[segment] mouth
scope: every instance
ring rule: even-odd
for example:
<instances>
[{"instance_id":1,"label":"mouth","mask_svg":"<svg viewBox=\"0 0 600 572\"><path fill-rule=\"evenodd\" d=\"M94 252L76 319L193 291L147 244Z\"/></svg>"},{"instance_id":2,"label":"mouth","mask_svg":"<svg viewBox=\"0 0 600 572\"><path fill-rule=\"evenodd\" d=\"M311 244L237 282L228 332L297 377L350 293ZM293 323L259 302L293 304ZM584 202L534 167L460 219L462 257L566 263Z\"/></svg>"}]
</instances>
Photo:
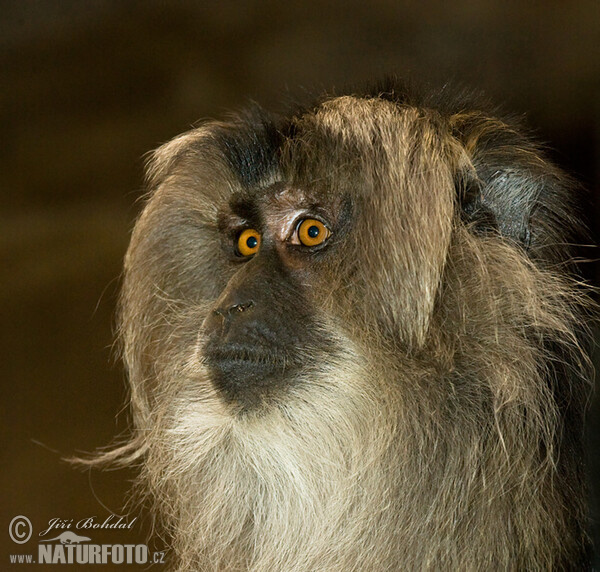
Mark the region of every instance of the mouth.
<instances>
[{"instance_id":1,"label":"mouth","mask_svg":"<svg viewBox=\"0 0 600 572\"><path fill-rule=\"evenodd\" d=\"M242 363L276 367L285 367L286 358L282 353L271 349L267 350L255 347L236 344L218 345L214 344L210 344L206 346L204 354L209 364L217 364L225 362Z\"/></svg>"},{"instance_id":2,"label":"mouth","mask_svg":"<svg viewBox=\"0 0 600 572\"><path fill-rule=\"evenodd\" d=\"M264 401L265 397L269 395L286 385L292 371L298 368L298 360L288 351L282 351L271 347L267 349L255 346L236 344L209 344L204 347L204 355L213 384L226 400L244 405L252 405Z\"/></svg>"}]
</instances>

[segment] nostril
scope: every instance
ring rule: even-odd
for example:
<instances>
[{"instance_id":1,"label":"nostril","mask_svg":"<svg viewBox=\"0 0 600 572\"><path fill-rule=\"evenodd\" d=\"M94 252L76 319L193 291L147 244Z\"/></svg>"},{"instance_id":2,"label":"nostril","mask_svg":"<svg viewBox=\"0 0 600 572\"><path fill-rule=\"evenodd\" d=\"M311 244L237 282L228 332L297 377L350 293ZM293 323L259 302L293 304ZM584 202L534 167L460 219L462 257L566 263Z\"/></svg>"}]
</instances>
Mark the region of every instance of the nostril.
<instances>
[{"instance_id":1,"label":"nostril","mask_svg":"<svg viewBox=\"0 0 600 572\"><path fill-rule=\"evenodd\" d=\"M247 302L235 304L230 307L227 312L230 314L234 312L243 312L253 307L254 307L254 302L251 300Z\"/></svg>"},{"instance_id":2,"label":"nostril","mask_svg":"<svg viewBox=\"0 0 600 572\"><path fill-rule=\"evenodd\" d=\"M253 299L242 303L226 304L212 310L208 315L203 324L204 329L207 335L216 335L225 336L234 322L242 318L241 314L255 307Z\"/></svg>"}]
</instances>

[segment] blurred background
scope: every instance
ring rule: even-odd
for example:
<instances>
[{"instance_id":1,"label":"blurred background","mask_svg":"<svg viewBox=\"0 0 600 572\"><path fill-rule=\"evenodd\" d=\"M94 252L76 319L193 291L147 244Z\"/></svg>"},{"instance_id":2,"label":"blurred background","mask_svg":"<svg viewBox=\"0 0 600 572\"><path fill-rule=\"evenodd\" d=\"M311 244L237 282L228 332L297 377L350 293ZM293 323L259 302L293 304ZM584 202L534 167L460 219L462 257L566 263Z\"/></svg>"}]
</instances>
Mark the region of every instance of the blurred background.
<instances>
[{"instance_id":1,"label":"blurred background","mask_svg":"<svg viewBox=\"0 0 600 572\"><path fill-rule=\"evenodd\" d=\"M13 545L5 531L15 515L28 515L36 535L52 518L75 519L121 514L132 474L121 470L105 473L75 470L62 459L109 444L127 426L125 378L113 347L114 314L122 261L142 191L143 154L204 118L222 116L252 99L277 112L283 102L312 91L355 84L393 73L440 86L450 80L481 90L509 110L526 115L526 121L550 148L553 159L582 182L588 193L582 193L591 226L597 230L600 213L600 2L584 0L509 3L499 0L468 0L412 2L384 0L331 2L227 1L0 0L0 282L0 356L2 453L0 475L0 570L8 566L8 554L32 552L35 544ZM600 425L597 398L588 422L590 482L600 483ZM149 525L141 516L128 531L93 531L93 542L142 543ZM589 280L598 282L598 263L585 265ZM597 520L600 487L596 486L592 512Z\"/></svg>"}]
</instances>

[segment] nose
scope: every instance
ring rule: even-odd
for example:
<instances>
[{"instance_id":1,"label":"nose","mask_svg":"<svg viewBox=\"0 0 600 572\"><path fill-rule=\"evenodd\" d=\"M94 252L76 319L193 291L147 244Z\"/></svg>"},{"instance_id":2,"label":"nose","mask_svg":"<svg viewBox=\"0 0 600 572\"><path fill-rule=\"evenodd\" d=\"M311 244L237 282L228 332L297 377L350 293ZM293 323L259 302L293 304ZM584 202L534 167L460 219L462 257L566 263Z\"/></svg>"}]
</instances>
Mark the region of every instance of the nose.
<instances>
[{"instance_id":1,"label":"nose","mask_svg":"<svg viewBox=\"0 0 600 572\"><path fill-rule=\"evenodd\" d=\"M254 301L249 299L239 301L225 300L215 309L211 311L205 320L204 325L204 330L207 335L215 334L226 335L230 327L232 322L249 314L256 306Z\"/></svg>"},{"instance_id":2,"label":"nose","mask_svg":"<svg viewBox=\"0 0 600 572\"><path fill-rule=\"evenodd\" d=\"M213 313L218 316L226 317L237 312L244 312L255 306L254 305L254 301L250 300L244 302L235 303L227 307L214 309Z\"/></svg>"}]
</instances>

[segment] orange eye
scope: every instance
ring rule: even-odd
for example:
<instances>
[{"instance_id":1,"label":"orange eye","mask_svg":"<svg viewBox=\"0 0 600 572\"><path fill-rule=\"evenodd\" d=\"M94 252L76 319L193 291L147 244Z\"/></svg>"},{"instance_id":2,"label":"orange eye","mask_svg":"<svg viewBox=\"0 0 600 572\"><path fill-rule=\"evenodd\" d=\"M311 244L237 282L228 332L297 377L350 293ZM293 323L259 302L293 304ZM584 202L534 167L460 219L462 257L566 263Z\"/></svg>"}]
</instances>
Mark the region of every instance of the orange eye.
<instances>
[{"instance_id":1,"label":"orange eye","mask_svg":"<svg viewBox=\"0 0 600 572\"><path fill-rule=\"evenodd\" d=\"M302 221L298 227L297 233L299 241L305 246L316 246L324 242L331 234L325 225L319 220L309 218Z\"/></svg>"},{"instance_id":2,"label":"orange eye","mask_svg":"<svg viewBox=\"0 0 600 572\"><path fill-rule=\"evenodd\" d=\"M259 251L261 237L257 230L251 229L246 229L239 235L237 243L237 249L240 255L246 257L252 255Z\"/></svg>"}]
</instances>

